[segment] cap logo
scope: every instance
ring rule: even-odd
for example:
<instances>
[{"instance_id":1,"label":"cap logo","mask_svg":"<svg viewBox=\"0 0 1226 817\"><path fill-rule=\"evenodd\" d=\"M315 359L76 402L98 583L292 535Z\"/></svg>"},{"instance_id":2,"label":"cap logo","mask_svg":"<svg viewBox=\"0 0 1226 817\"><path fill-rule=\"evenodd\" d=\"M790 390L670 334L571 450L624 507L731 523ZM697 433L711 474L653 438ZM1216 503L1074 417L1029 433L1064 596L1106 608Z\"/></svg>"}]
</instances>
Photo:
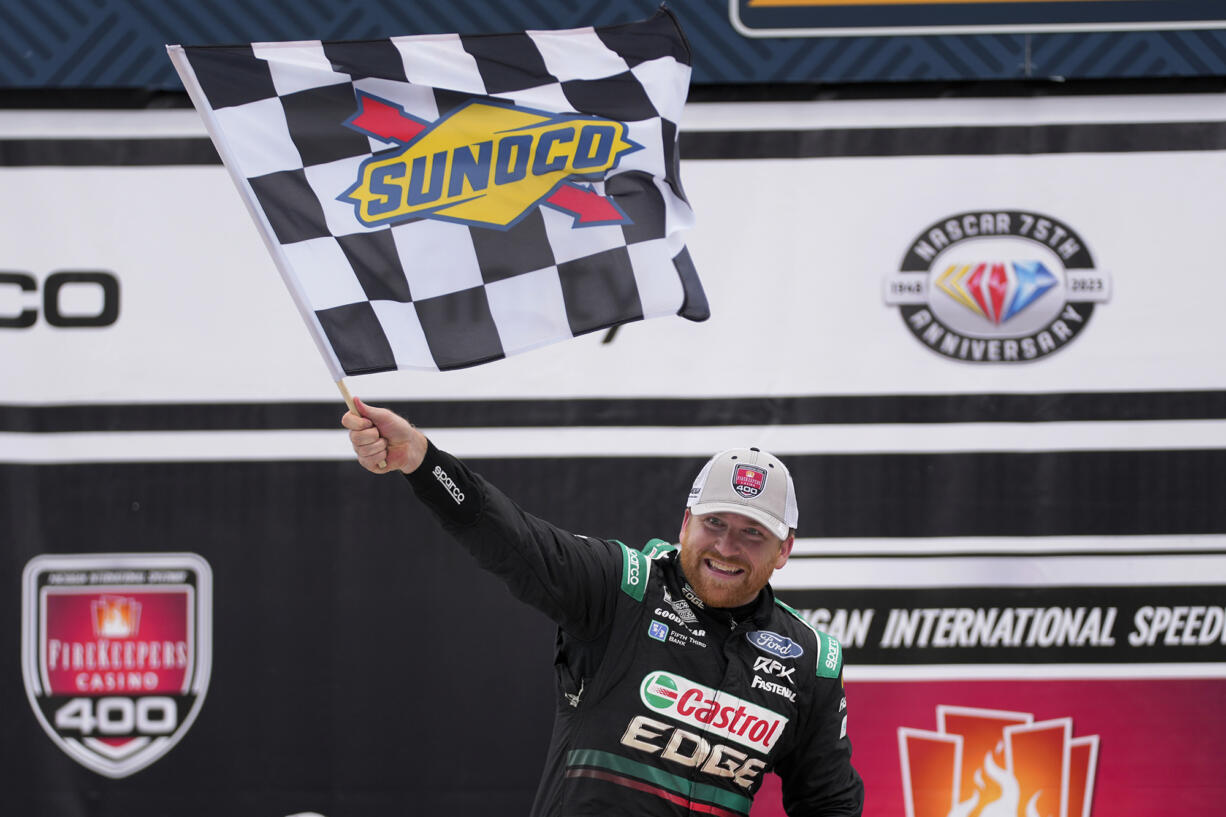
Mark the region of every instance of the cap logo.
<instances>
[{"instance_id":1,"label":"cap logo","mask_svg":"<svg viewBox=\"0 0 1226 817\"><path fill-rule=\"evenodd\" d=\"M768 471L757 466L738 464L733 472L732 487L740 496L751 499L760 495L764 489Z\"/></svg>"}]
</instances>

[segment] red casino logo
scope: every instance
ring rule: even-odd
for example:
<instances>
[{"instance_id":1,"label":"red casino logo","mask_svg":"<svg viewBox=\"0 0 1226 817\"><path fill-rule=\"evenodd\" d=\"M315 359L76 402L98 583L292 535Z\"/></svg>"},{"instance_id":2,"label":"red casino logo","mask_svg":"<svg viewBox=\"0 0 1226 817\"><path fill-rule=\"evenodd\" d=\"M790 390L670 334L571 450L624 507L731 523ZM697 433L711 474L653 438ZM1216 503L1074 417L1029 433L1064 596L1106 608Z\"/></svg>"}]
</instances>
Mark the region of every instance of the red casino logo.
<instances>
[{"instance_id":1,"label":"red casino logo","mask_svg":"<svg viewBox=\"0 0 1226 817\"><path fill-rule=\"evenodd\" d=\"M944 357L964 362L1009 363L1035 361L1062 349L1085 329L1096 305L1109 301L1112 281L1107 273L1096 268L1085 241L1068 225L1047 215L1022 211L962 212L929 225L911 242L898 271L886 277L885 303L899 307L904 324L917 340Z\"/></svg>"},{"instance_id":2,"label":"red casino logo","mask_svg":"<svg viewBox=\"0 0 1226 817\"><path fill-rule=\"evenodd\" d=\"M23 583L23 623L22 668L26 691L36 717L50 738L73 759L101 775L120 779L144 768L165 754L186 734L203 704L211 669L211 571L205 560L193 554L110 554L102 555L41 555L27 563Z\"/></svg>"},{"instance_id":3,"label":"red casino logo","mask_svg":"<svg viewBox=\"0 0 1226 817\"><path fill-rule=\"evenodd\" d=\"M732 484L735 491L740 495L746 498L753 498L759 496L764 489L767 473L765 469L754 466L741 464L736 467L734 471Z\"/></svg>"},{"instance_id":4,"label":"red casino logo","mask_svg":"<svg viewBox=\"0 0 1226 817\"><path fill-rule=\"evenodd\" d=\"M1072 718L1037 721L1028 713L941 705L937 707L937 731L901 727L898 732L906 817L1090 817L1098 751L1098 736L1073 737Z\"/></svg>"}]
</instances>

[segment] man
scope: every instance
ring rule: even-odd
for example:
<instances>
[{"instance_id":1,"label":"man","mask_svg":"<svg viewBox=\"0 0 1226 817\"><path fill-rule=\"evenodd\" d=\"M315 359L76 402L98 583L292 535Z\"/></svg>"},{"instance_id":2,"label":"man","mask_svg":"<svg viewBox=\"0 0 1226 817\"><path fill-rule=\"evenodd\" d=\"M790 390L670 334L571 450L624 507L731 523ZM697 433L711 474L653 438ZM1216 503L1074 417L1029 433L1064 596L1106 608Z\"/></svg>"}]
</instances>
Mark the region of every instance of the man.
<instances>
[{"instance_id":1,"label":"man","mask_svg":"<svg viewBox=\"0 0 1226 817\"><path fill-rule=\"evenodd\" d=\"M361 465L374 473L404 472L417 496L481 566L502 578L516 597L538 608L558 624L556 718L547 762L532 814L601 817L628 815L746 815L765 772L776 771L782 779L784 808L791 817L844 817L862 814L863 786L850 761L840 645L773 597L768 578L786 563L793 546L798 513L792 479L782 462L757 448L721 452L709 461L693 483L676 546L654 539L640 552L615 541L576 536L528 513L393 412L354 401L358 412L341 418Z\"/></svg>"}]
</instances>

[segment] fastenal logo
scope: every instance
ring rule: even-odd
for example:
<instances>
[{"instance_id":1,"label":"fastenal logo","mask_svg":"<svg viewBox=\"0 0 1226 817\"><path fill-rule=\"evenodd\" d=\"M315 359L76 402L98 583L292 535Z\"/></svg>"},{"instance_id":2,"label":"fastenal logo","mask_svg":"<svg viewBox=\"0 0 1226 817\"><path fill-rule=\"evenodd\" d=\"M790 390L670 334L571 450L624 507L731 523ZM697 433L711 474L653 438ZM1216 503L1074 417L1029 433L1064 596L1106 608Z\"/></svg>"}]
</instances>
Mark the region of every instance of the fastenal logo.
<instances>
[{"instance_id":1,"label":"fastenal logo","mask_svg":"<svg viewBox=\"0 0 1226 817\"><path fill-rule=\"evenodd\" d=\"M354 205L356 218L369 228L418 218L432 218L505 230L542 203L572 215L577 227L630 222L618 206L589 187L568 181L573 178L599 180L627 154L642 148L627 138L627 124L590 115L547 113L511 105L474 100L431 123L418 119L394 103L358 91L358 112L345 123L348 127L397 147L374 155L361 163L356 182L337 199Z\"/></svg>"},{"instance_id":2,"label":"fastenal logo","mask_svg":"<svg viewBox=\"0 0 1226 817\"><path fill-rule=\"evenodd\" d=\"M119 779L141 770L168 752L187 732L202 706L211 670L211 568L195 554L108 554L104 555L41 555L28 562L23 575L22 670L27 695L38 721L52 740L77 762L102 775Z\"/></svg>"},{"instance_id":3,"label":"fastenal logo","mask_svg":"<svg viewBox=\"0 0 1226 817\"><path fill-rule=\"evenodd\" d=\"M937 707L937 732L901 727L898 731L906 817L983 817L990 815L1037 817L1090 817L1098 752L1098 736L1073 737L1071 717L1036 722L1029 713L941 705Z\"/></svg>"},{"instance_id":4,"label":"fastenal logo","mask_svg":"<svg viewBox=\"0 0 1226 817\"><path fill-rule=\"evenodd\" d=\"M645 676L640 688L640 697L644 704L663 715L707 733L719 735L764 753L768 753L789 720L777 713L722 691L718 691L691 681L676 674L656 671Z\"/></svg>"},{"instance_id":5,"label":"fastenal logo","mask_svg":"<svg viewBox=\"0 0 1226 817\"><path fill-rule=\"evenodd\" d=\"M945 357L966 362L1016 363L1037 360L1063 348L1087 326L1096 304L1107 303L1111 294L1111 276L1095 267L1086 243L1070 226L1050 216L1024 211L961 212L930 225L913 240L898 271L885 280L885 303L899 307L904 324L919 341Z\"/></svg>"}]
</instances>

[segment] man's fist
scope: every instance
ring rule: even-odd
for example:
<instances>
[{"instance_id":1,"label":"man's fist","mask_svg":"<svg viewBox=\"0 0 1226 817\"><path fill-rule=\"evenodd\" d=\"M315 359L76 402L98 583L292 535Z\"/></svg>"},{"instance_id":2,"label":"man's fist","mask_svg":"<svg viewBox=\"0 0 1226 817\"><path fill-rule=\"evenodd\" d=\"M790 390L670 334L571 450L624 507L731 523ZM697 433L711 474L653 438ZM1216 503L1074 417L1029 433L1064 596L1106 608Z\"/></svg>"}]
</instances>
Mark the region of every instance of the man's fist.
<instances>
[{"instance_id":1,"label":"man's fist","mask_svg":"<svg viewBox=\"0 0 1226 817\"><path fill-rule=\"evenodd\" d=\"M427 450L427 438L406 420L390 410L364 404L360 399L354 398L354 404L358 413L346 412L341 419L342 425L349 430L350 441L360 464L373 473L387 473L396 469L409 474L421 465Z\"/></svg>"}]
</instances>

